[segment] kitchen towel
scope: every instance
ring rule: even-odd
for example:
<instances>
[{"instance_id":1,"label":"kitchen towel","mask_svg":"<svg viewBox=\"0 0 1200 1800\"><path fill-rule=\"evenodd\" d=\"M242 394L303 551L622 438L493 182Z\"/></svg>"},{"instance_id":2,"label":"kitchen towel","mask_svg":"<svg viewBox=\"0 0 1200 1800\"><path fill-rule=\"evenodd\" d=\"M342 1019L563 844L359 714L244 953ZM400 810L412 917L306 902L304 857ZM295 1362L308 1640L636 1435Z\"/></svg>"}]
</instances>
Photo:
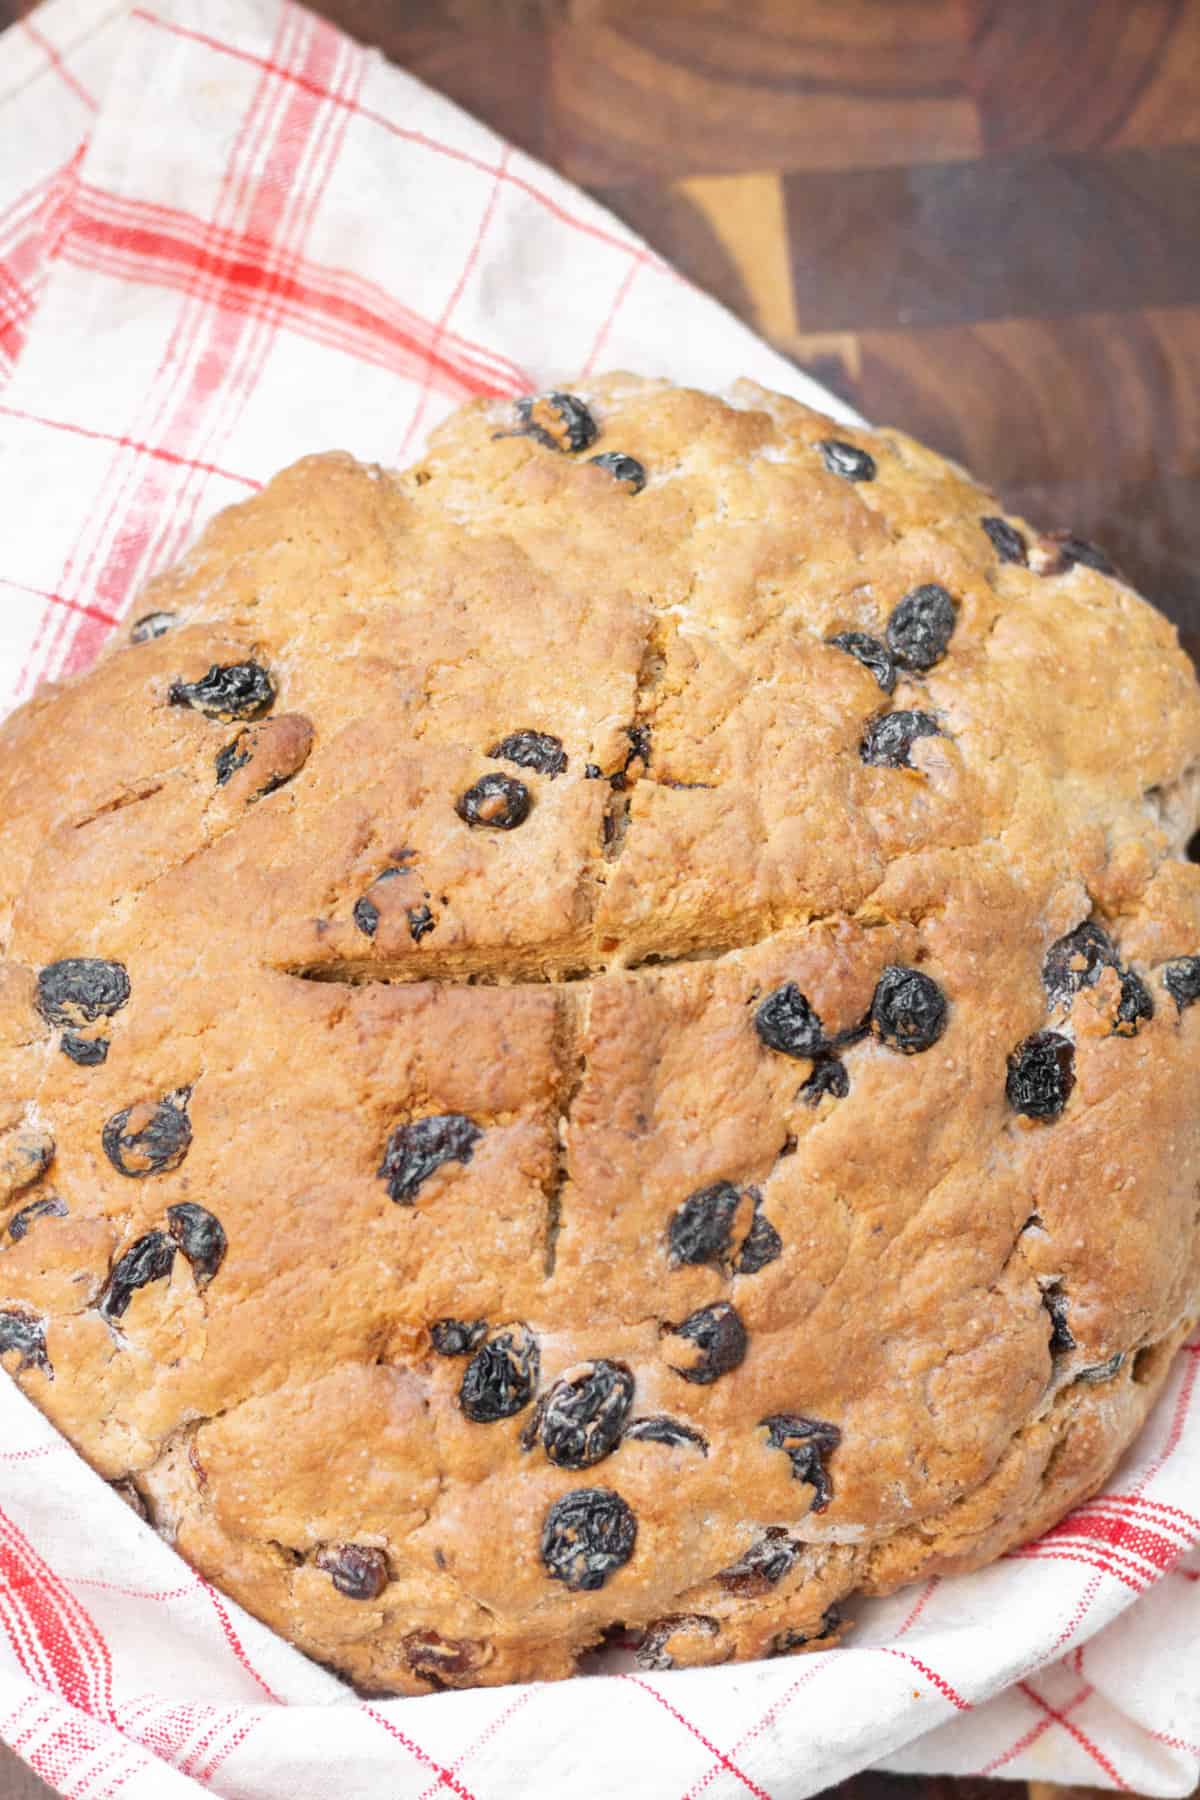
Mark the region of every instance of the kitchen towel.
<instances>
[{"instance_id":1,"label":"kitchen towel","mask_svg":"<svg viewBox=\"0 0 1200 1800\"><path fill-rule=\"evenodd\" d=\"M0 705L88 664L123 617L143 579L175 558L213 510L256 491L274 470L310 449L338 446L389 464L412 460L431 426L467 396L517 394L602 368L626 367L719 389L744 374L847 419L854 416L676 274L605 211L437 95L299 8L272 0L52 0L0 38ZM170 1800L207 1790L232 1800L549 1800L800 1799L863 1767L1001 1774L1186 1795L1200 1774L1200 1340L1183 1351L1149 1426L1107 1490L1038 1542L984 1571L859 1606L850 1643L836 1651L700 1671L599 1673L559 1684L367 1701L299 1654L191 1571L73 1451L7 1378L0 1382L0 1735L52 1785L77 1800Z\"/></svg>"}]
</instances>

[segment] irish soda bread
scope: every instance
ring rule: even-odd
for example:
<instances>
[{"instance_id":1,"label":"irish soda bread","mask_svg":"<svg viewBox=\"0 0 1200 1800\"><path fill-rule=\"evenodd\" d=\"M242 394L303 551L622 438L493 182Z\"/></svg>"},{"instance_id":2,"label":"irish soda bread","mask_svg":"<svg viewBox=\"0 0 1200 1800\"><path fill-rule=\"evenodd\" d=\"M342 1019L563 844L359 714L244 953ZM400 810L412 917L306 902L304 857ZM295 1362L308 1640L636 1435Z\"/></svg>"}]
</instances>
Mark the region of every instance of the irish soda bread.
<instances>
[{"instance_id":1,"label":"irish soda bread","mask_svg":"<svg viewBox=\"0 0 1200 1800\"><path fill-rule=\"evenodd\" d=\"M127 641L85 677L42 692L0 731L2 963L0 1352L26 1393L196 1567L306 1651L373 1692L567 1675L588 1647L623 1633L654 1668L778 1654L836 1639L853 1596L985 1562L1048 1526L1105 1478L1152 1404L1200 1294L1200 870L1186 859L1197 809L1200 697L1173 630L1083 541L1039 536L956 469L898 434L850 429L748 385L727 401L618 375L533 401L468 405L406 475L318 455L215 520L182 566L152 583Z\"/></svg>"}]
</instances>

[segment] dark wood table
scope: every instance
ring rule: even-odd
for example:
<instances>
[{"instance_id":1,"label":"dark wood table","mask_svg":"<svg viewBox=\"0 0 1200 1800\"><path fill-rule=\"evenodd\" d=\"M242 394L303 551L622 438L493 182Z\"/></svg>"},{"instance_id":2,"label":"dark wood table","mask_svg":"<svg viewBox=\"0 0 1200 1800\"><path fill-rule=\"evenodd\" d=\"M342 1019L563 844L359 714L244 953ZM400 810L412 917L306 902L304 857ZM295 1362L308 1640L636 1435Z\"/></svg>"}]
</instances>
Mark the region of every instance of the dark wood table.
<instances>
[{"instance_id":1,"label":"dark wood table","mask_svg":"<svg viewBox=\"0 0 1200 1800\"><path fill-rule=\"evenodd\" d=\"M1036 523L1069 527L1103 544L1137 585L1171 615L1200 661L1200 22L1198 0L564 0L319 0L316 9L446 93L591 192L791 357L877 422L896 423L964 462ZM996 1800L993 1783L864 1775L837 1791L846 1800ZM32 1800L46 1791L0 1761L0 1800ZM1053 1800L1090 1791L1030 1785L1030 1800ZM0 0L0 23L30 9L27 0Z\"/></svg>"}]
</instances>

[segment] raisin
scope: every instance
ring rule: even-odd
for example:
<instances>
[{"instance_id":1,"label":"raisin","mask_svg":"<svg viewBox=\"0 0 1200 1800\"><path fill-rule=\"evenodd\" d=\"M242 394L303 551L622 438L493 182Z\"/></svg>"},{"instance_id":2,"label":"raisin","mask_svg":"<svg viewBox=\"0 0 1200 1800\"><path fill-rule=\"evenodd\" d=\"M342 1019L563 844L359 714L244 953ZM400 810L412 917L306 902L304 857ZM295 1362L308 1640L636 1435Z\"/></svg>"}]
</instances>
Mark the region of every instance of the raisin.
<instances>
[{"instance_id":1,"label":"raisin","mask_svg":"<svg viewBox=\"0 0 1200 1800\"><path fill-rule=\"evenodd\" d=\"M885 644L870 634L857 631L848 631L831 636L826 642L853 657L873 675L879 687L890 696L896 684L896 669L891 653Z\"/></svg>"},{"instance_id":2,"label":"raisin","mask_svg":"<svg viewBox=\"0 0 1200 1800\"><path fill-rule=\"evenodd\" d=\"M664 1415L652 1415L633 1420L626 1428L623 1435L627 1439L659 1443L671 1447L689 1445L699 1448L703 1455L707 1455L708 1449L707 1441L700 1432L689 1426Z\"/></svg>"},{"instance_id":3,"label":"raisin","mask_svg":"<svg viewBox=\"0 0 1200 1800\"><path fill-rule=\"evenodd\" d=\"M731 1234L734 1217L742 1199L741 1191L728 1181L721 1181L695 1191L673 1213L668 1228L669 1258L672 1265L713 1263L720 1264L728 1259L731 1249Z\"/></svg>"},{"instance_id":4,"label":"raisin","mask_svg":"<svg viewBox=\"0 0 1200 1800\"><path fill-rule=\"evenodd\" d=\"M636 1518L625 1500L613 1490L602 1488L580 1488L567 1493L553 1503L546 1514L541 1536L541 1558L551 1579L562 1581L572 1591L593 1591L603 1586L609 1576L628 1562L634 1550L637 1532Z\"/></svg>"},{"instance_id":5,"label":"raisin","mask_svg":"<svg viewBox=\"0 0 1200 1800\"><path fill-rule=\"evenodd\" d=\"M1023 565L1027 563L1027 546L1023 534L1007 520L998 516L981 517L979 522L1002 562Z\"/></svg>"},{"instance_id":6,"label":"raisin","mask_svg":"<svg viewBox=\"0 0 1200 1800\"><path fill-rule=\"evenodd\" d=\"M939 1040L946 1028L948 1008L944 993L936 981L920 971L900 965L888 965L883 971L876 986L870 1012L870 1029L887 1047L907 1055L925 1052Z\"/></svg>"},{"instance_id":7,"label":"raisin","mask_svg":"<svg viewBox=\"0 0 1200 1800\"><path fill-rule=\"evenodd\" d=\"M353 1544L334 1544L320 1547L313 1559L317 1567L330 1575L334 1588L346 1597L357 1600L374 1600L382 1593L389 1580L389 1570L385 1554L377 1548Z\"/></svg>"},{"instance_id":8,"label":"raisin","mask_svg":"<svg viewBox=\"0 0 1200 1800\"><path fill-rule=\"evenodd\" d=\"M53 1380L53 1371L46 1350L45 1326L43 1321L29 1309L21 1308L0 1309L0 1357L9 1352L16 1352L21 1359L17 1366L18 1374L34 1368Z\"/></svg>"},{"instance_id":9,"label":"raisin","mask_svg":"<svg viewBox=\"0 0 1200 1800\"><path fill-rule=\"evenodd\" d=\"M869 723L859 746L861 761L870 766L897 768L912 768L909 751L915 741L925 737L940 735L940 728L931 714L921 710L901 710L880 715Z\"/></svg>"},{"instance_id":10,"label":"raisin","mask_svg":"<svg viewBox=\"0 0 1200 1800\"><path fill-rule=\"evenodd\" d=\"M63 1033L60 1042L60 1049L69 1059L78 1065L88 1067L101 1065L105 1062L111 1042L105 1037L88 1038L73 1032L68 1031Z\"/></svg>"},{"instance_id":11,"label":"raisin","mask_svg":"<svg viewBox=\"0 0 1200 1800\"><path fill-rule=\"evenodd\" d=\"M531 797L528 789L523 783L500 773L489 773L478 780L457 799L454 810L469 826L486 826L501 830L511 830L522 824L528 816L531 805Z\"/></svg>"},{"instance_id":12,"label":"raisin","mask_svg":"<svg viewBox=\"0 0 1200 1800\"><path fill-rule=\"evenodd\" d=\"M785 1451L791 1462L793 1479L810 1484L814 1488L813 1512L822 1512L827 1509L833 1494L832 1484L823 1461L841 1444L842 1434L835 1424L799 1415L783 1413L765 1417L759 1424L768 1430L768 1447Z\"/></svg>"},{"instance_id":13,"label":"raisin","mask_svg":"<svg viewBox=\"0 0 1200 1800\"><path fill-rule=\"evenodd\" d=\"M9 1234L13 1241L19 1241L25 1236L31 1224L41 1217L63 1217L68 1215L68 1206L58 1195L51 1195L30 1203L14 1214L8 1225Z\"/></svg>"},{"instance_id":14,"label":"raisin","mask_svg":"<svg viewBox=\"0 0 1200 1800\"><path fill-rule=\"evenodd\" d=\"M379 921L379 911L374 902L364 896L356 900L352 913L353 921L358 930L369 937L374 937Z\"/></svg>"},{"instance_id":15,"label":"raisin","mask_svg":"<svg viewBox=\"0 0 1200 1800\"><path fill-rule=\"evenodd\" d=\"M1104 551L1092 543L1066 531L1056 531L1045 534L1044 544L1051 547L1049 558L1039 572L1048 575L1065 573L1077 564L1083 564L1105 575L1115 575L1115 567Z\"/></svg>"},{"instance_id":16,"label":"raisin","mask_svg":"<svg viewBox=\"0 0 1200 1800\"><path fill-rule=\"evenodd\" d=\"M186 1094L179 1092L164 1097L156 1103L145 1101L124 1109L108 1120L102 1130L102 1147L115 1169L129 1178L140 1179L172 1171L182 1162L190 1146L192 1131L186 1108Z\"/></svg>"},{"instance_id":17,"label":"raisin","mask_svg":"<svg viewBox=\"0 0 1200 1800\"><path fill-rule=\"evenodd\" d=\"M672 1335L696 1346L699 1356L683 1366L669 1365L686 1380L699 1385L708 1385L739 1365L744 1359L748 1339L741 1317L729 1302L719 1301L694 1312L678 1326L667 1327Z\"/></svg>"},{"instance_id":18,"label":"raisin","mask_svg":"<svg viewBox=\"0 0 1200 1800\"><path fill-rule=\"evenodd\" d=\"M1056 1282L1043 1291L1042 1302L1051 1320L1051 1331L1049 1345L1052 1356L1059 1356L1076 1348L1076 1341L1069 1327L1067 1298Z\"/></svg>"},{"instance_id":19,"label":"raisin","mask_svg":"<svg viewBox=\"0 0 1200 1800\"><path fill-rule=\"evenodd\" d=\"M808 1000L795 983L788 983L771 992L757 1008L754 1017L754 1026L760 1040L767 1048L798 1059L813 1058L823 1048L825 1041L822 1022Z\"/></svg>"},{"instance_id":20,"label":"raisin","mask_svg":"<svg viewBox=\"0 0 1200 1800\"><path fill-rule=\"evenodd\" d=\"M707 1615L691 1614L665 1615L647 1626L635 1651L636 1661L639 1667L654 1670L668 1670L680 1666L669 1647L676 1639L715 1640L720 1636L720 1626L717 1620ZM684 1663L692 1660L684 1656Z\"/></svg>"},{"instance_id":21,"label":"raisin","mask_svg":"<svg viewBox=\"0 0 1200 1800\"><path fill-rule=\"evenodd\" d=\"M193 1202L183 1202L167 1207L168 1230L190 1265L198 1289L206 1287L219 1270L227 1249L226 1234L218 1219L203 1207Z\"/></svg>"},{"instance_id":22,"label":"raisin","mask_svg":"<svg viewBox=\"0 0 1200 1800\"><path fill-rule=\"evenodd\" d=\"M525 767L553 778L566 771L567 759L561 739L551 734L525 729L506 736L485 753L491 758L509 762L520 767Z\"/></svg>"},{"instance_id":23,"label":"raisin","mask_svg":"<svg viewBox=\"0 0 1200 1800\"><path fill-rule=\"evenodd\" d=\"M1122 970L1120 993L1113 1029L1114 1034L1124 1036L1135 1036L1141 1022L1152 1018L1154 1014L1153 1000L1148 988L1139 976L1132 970Z\"/></svg>"},{"instance_id":24,"label":"raisin","mask_svg":"<svg viewBox=\"0 0 1200 1800\"><path fill-rule=\"evenodd\" d=\"M112 1268L106 1287L98 1302L98 1311L110 1323L124 1315L135 1291L170 1274L177 1246L168 1235L156 1229L140 1237Z\"/></svg>"},{"instance_id":25,"label":"raisin","mask_svg":"<svg viewBox=\"0 0 1200 1800\"><path fill-rule=\"evenodd\" d=\"M481 1319L469 1323L447 1318L433 1323L429 1329L434 1351L442 1356L453 1357L469 1354L475 1350L486 1336L487 1328L486 1321Z\"/></svg>"},{"instance_id":26,"label":"raisin","mask_svg":"<svg viewBox=\"0 0 1200 1800\"><path fill-rule=\"evenodd\" d=\"M247 764L250 759L250 738L249 733L243 732L222 749L215 758L216 786L224 786L236 771Z\"/></svg>"},{"instance_id":27,"label":"raisin","mask_svg":"<svg viewBox=\"0 0 1200 1800\"><path fill-rule=\"evenodd\" d=\"M757 1597L766 1593L788 1574L795 1565L802 1546L790 1538L783 1527L772 1527L767 1529L763 1537L749 1547L737 1561L718 1573L714 1579L723 1589L740 1597Z\"/></svg>"},{"instance_id":28,"label":"raisin","mask_svg":"<svg viewBox=\"0 0 1200 1800\"><path fill-rule=\"evenodd\" d=\"M1074 1046L1065 1036L1052 1031L1040 1031L1026 1038L1009 1056L1006 1091L1009 1104L1019 1113L1030 1118L1055 1119L1064 1110L1075 1083L1074 1064Z\"/></svg>"},{"instance_id":29,"label":"raisin","mask_svg":"<svg viewBox=\"0 0 1200 1800\"><path fill-rule=\"evenodd\" d=\"M1200 999L1200 956L1186 956L1169 963L1164 970L1163 980L1168 992L1174 1000L1179 1013Z\"/></svg>"},{"instance_id":30,"label":"raisin","mask_svg":"<svg viewBox=\"0 0 1200 1800\"><path fill-rule=\"evenodd\" d=\"M48 965L40 970L37 980L37 1006L44 1019L51 1025L74 1027L113 1015L125 1005L130 996L130 984L126 968L121 963L91 958L68 958Z\"/></svg>"},{"instance_id":31,"label":"raisin","mask_svg":"<svg viewBox=\"0 0 1200 1800\"><path fill-rule=\"evenodd\" d=\"M811 1074L800 1088L800 1094L808 1105L815 1108L827 1096L837 1099L845 1097L849 1091L849 1075L844 1063L836 1057L822 1057L815 1064Z\"/></svg>"},{"instance_id":32,"label":"raisin","mask_svg":"<svg viewBox=\"0 0 1200 1800\"><path fill-rule=\"evenodd\" d=\"M956 624L956 612L952 596L938 583L926 583L912 590L899 603L890 616L887 627L888 645L897 664L910 671L924 672L933 667L945 653Z\"/></svg>"},{"instance_id":33,"label":"raisin","mask_svg":"<svg viewBox=\"0 0 1200 1800\"><path fill-rule=\"evenodd\" d=\"M578 1374L558 1380L546 1396L540 1434L547 1458L558 1467L580 1469L592 1466L611 1453L619 1442L633 1397L634 1378L625 1364L598 1358Z\"/></svg>"},{"instance_id":34,"label":"raisin","mask_svg":"<svg viewBox=\"0 0 1200 1800\"><path fill-rule=\"evenodd\" d=\"M1117 955L1107 933L1092 921L1086 921L1053 944L1047 952L1042 965L1042 981L1051 1008L1069 1003L1084 986L1095 986L1104 968L1118 966Z\"/></svg>"},{"instance_id":35,"label":"raisin","mask_svg":"<svg viewBox=\"0 0 1200 1800\"><path fill-rule=\"evenodd\" d=\"M1091 1385L1101 1384L1115 1377L1120 1371L1126 1359L1126 1352L1118 1351L1106 1361L1100 1364L1078 1370L1075 1379Z\"/></svg>"},{"instance_id":36,"label":"raisin","mask_svg":"<svg viewBox=\"0 0 1200 1800\"><path fill-rule=\"evenodd\" d=\"M817 447L829 472L854 482L869 481L874 479L877 473L875 459L867 452L843 440L830 439L818 441Z\"/></svg>"},{"instance_id":37,"label":"raisin","mask_svg":"<svg viewBox=\"0 0 1200 1800\"><path fill-rule=\"evenodd\" d=\"M625 728L629 746L622 769L610 778L610 784L614 791L623 791L643 774L650 762L652 741L650 726L636 724Z\"/></svg>"},{"instance_id":38,"label":"raisin","mask_svg":"<svg viewBox=\"0 0 1200 1800\"><path fill-rule=\"evenodd\" d=\"M738 1274L747 1275L756 1273L780 1256L783 1246L780 1234L761 1210L761 1196L755 1193L755 1209L750 1228L742 1244L740 1252L734 1266Z\"/></svg>"},{"instance_id":39,"label":"raisin","mask_svg":"<svg viewBox=\"0 0 1200 1800\"><path fill-rule=\"evenodd\" d=\"M410 1632L402 1640L406 1661L414 1674L438 1685L471 1674L479 1665L483 1647L478 1640L446 1638L432 1630Z\"/></svg>"},{"instance_id":40,"label":"raisin","mask_svg":"<svg viewBox=\"0 0 1200 1800\"><path fill-rule=\"evenodd\" d=\"M254 660L224 665L212 664L204 676L194 682L175 681L168 690L169 704L189 707L209 717L248 720L260 717L268 711L275 699L275 690L268 672Z\"/></svg>"},{"instance_id":41,"label":"raisin","mask_svg":"<svg viewBox=\"0 0 1200 1800\"><path fill-rule=\"evenodd\" d=\"M420 942L422 938L435 928L436 921L429 907L423 904L406 910L406 916L408 921L410 936L414 942Z\"/></svg>"},{"instance_id":42,"label":"raisin","mask_svg":"<svg viewBox=\"0 0 1200 1800\"><path fill-rule=\"evenodd\" d=\"M599 766L593 763L587 763L584 771L585 779L594 780L602 778L603 772Z\"/></svg>"},{"instance_id":43,"label":"raisin","mask_svg":"<svg viewBox=\"0 0 1200 1800\"><path fill-rule=\"evenodd\" d=\"M159 610L143 615L133 623L130 632L130 641L134 644L140 644L157 638L167 633L176 624L177 616L174 612Z\"/></svg>"},{"instance_id":44,"label":"raisin","mask_svg":"<svg viewBox=\"0 0 1200 1800\"><path fill-rule=\"evenodd\" d=\"M773 1636L770 1642L767 1654L771 1657L789 1654L806 1647L811 1643L820 1642L830 1637L840 1629L843 1621L840 1609L836 1604L828 1608L822 1616L819 1633L808 1635L795 1628L786 1628Z\"/></svg>"},{"instance_id":45,"label":"raisin","mask_svg":"<svg viewBox=\"0 0 1200 1800\"><path fill-rule=\"evenodd\" d=\"M644 488L647 480L645 468L637 459L625 453L617 452L606 452L590 458L591 463L606 470L618 484L624 485L631 495L638 495Z\"/></svg>"},{"instance_id":46,"label":"raisin","mask_svg":"<svg viewBox=\"0 0 1200 1800\"><path fill-rule=\"evenodd\" d=\"M6 1135L0 1143L0 1204L36 1181L51 1163L55 1152L55 1142L47 1132L33 1130L16 1130Z\"/></svg>"},{"instance_id":47,"label":"raisin","mask_svg":"<svg viewBox=\"0 0 1200 1800\"><path fill-rule=\"evenodd\" d=\"M450 1160L466 1165L472 1160L475 1146L483 1134L481 1128L464 1115L452 1113L426 1116L394 1130L389 1136L377 1175L386 1181L389 1195L397 1203L411 1205L419 1188L434 1171Z\"/></svg>"},{"instance_id":48,"label":"raisin","mask_svg":"<svg viewBox=\"0 0 1200 1800\"><path fill-rule=\"evenodd\" d=\"M522 399L517 402L516 409L522 432L550 449L566 452L577 452L590 448L598 435L598 427L586 405L576 396L557 390L542 396Z\"/></svg>"},{"instance_id":49,"label":"raisin","mask_svg":"<svg viewBox=\"0 0 1200 1800\"><path fill-rule=\"evenodd\" d=\"M459 1394L460 1406L468 1418L477 1423L492 1423L514 1416L530 1403L537 1385L540 1357L536 1339L525 1325L515 1325L486 1341L474 1354L464 1373Z\"/></svg>"}]
</instances>

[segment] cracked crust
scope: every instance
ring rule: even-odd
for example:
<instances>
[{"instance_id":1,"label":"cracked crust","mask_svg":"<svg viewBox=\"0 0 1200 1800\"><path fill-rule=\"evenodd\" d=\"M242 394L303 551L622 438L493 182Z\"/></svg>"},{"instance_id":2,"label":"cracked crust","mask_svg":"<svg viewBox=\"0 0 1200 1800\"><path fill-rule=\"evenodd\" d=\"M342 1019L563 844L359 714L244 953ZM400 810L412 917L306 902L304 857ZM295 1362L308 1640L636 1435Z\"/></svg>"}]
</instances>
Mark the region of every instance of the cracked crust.
<instances>
[{"instance_id":1,"label":"cracked crust","mask_svg":"<svg viewBox=\"0 0 1200 1800\"><path fill-rule=\"evenodd\" d=\"M1154 1399L1200 1295L1200 1007L1180 1010L1162 984L1167 960L1200 952L1200 870L1185 859L1198 814L1200 699L1171 626L1120 582L1027 539L1032 566L1004 560L981 522L1001 509L961 472L894 432L855 432L878 471L868 482L831 473L818 447L840 429L799 405L744 385L729 401L617 375L584 388L600 434L590 453L626 452L646 468L644 492L515 429L506 403L466 407L400 477L337 455L309 458L221 517L141 604L174 624L30 703L0 730L0 1134L0 1355L28 1394L202 1571L308 1652L374 1692L561 1676L617 1626L641 1636L649 1666L722 1661L834 1642L847 1598L986 1561L1046 1527L1105 1479ZM429 1328L443 1319L533 1332L540 1394L603 1358L632 1372L632 1430L595 1464L571 1470L522 1445L535 1408L477 1424L457 1404L467 1356L435 1354ZM632 1555L591 1590L552 1580L539 1552L548 1509L574 1489L615 1490L637 1521ZM85 1034L110 1039L103 1062L74 1062L35 1007L36 971L69 956L121 962L131 997ZM954 597L955 627L942 660L884 692L871 668L827 640L850 631L881 639L901 597L931 582ZM114 1264L184 1201L215 1214L229 1243L216 1274L200 1281L181 1253L110 1321L97 1309ZM860 1030L883 970L898 963L934 977L949 1007L943 1035L911 1056ZM1047 1027L1071 1039L1075 1084L1061 1117L1019 1117L1005 1098L1008 1055ZM191 1127L182 1159L129 1180L104 1152L102 1127L129 1107L141 1121L168 1095ZM463 1115L478 1127L398 1205L379 1174L388 1134L427 1115ZM759 1038L754 1009L788 982L805 995L845 1072L831 1082ZM269 669L275 706L249 725L170 703L172 686L247 660ZM1116 960L1054 1012L1039 977L1048 947L1089 917L1109 932ZM671 1258L667 1225L689 1195L730 1182L735 1248L694 1263ZM938 720L902 769L867 765L858 748L872 718L907 707ZM454 804L484 774L521 780L533 803L515 829L471 828ZM732 1304L745 1331L744 1355L709 1381L692 1320ZM568 766L540 772L486 754L525 730L560 738ZM1126 971L1147 984L1154 1015L1114 1031ZM760 1213L780 1244L736 1266Z\"/></svg>"}]
</instances>

